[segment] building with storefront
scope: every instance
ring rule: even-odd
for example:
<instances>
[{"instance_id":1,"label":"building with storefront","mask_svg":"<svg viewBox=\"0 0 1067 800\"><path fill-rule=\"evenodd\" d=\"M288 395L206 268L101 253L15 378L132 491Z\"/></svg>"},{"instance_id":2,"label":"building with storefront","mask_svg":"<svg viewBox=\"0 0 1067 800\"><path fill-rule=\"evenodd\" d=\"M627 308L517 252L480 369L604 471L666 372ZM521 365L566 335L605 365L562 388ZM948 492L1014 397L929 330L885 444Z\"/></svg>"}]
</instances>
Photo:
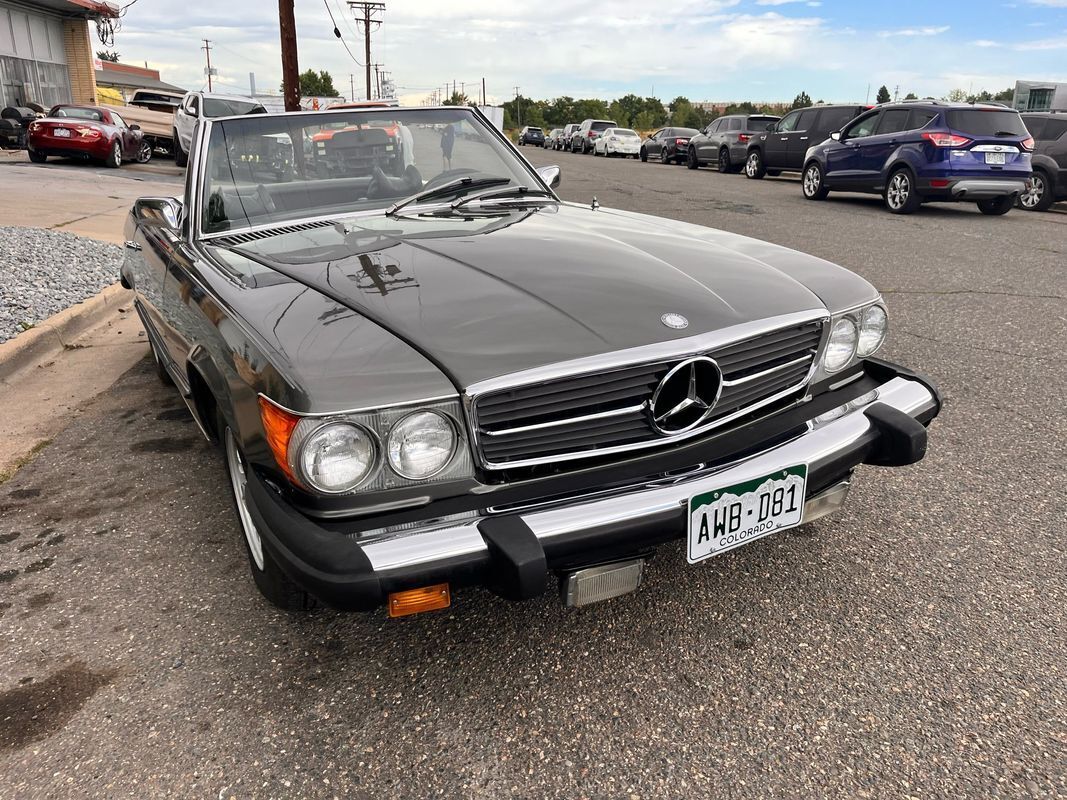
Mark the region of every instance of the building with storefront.
<instances>
[{"instance_id":1,"label":"building with storefront","mask_svg":"<svg viewBox=\"0 0 1067 800\"><path fill-rule=\"evenodd\" d=\"M46 108L58 103L96 103L96 91L93 50L89 26L98 19L116 16L117 6L97 0L0 0L0 107L25 105L30 101Z\"/></svg>"},{"instance_id":2,"label":"building with storefront","mask_svg":"<svg viewBox=\"0 0 1067 800\"><path fill-rule=\"evenodd\" d=\"M1020 111L1067 111L1067 83L1027 81L1017 81L1013 99L1013 107Z\"/></svg>"}]
</instances>

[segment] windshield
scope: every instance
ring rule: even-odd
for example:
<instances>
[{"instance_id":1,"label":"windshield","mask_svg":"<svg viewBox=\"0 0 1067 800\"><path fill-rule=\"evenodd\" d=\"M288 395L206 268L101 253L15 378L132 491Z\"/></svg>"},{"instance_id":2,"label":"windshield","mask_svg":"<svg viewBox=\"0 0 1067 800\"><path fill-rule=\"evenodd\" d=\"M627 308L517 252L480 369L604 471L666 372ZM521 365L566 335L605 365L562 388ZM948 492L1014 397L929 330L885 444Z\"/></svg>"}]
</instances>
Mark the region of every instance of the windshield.
<instances>
[{"instance_id":1,"label":"windshield","mask_svg":"<svg viewBox=\"0 0 1067 800\"><path fill-rule=\"evenodd\" d=\"M946 121L950 129L973 136L1018 136L1025 137L1029 135L1025 126L1018 112L1011 110L988 110L976 109L954 109L946 111Z\"/></svg>"},{"instance_id":2,"label":"windshield","mask_svg":"<svg viewBox=\"0 0 1067 800\"><path fill-rule=\"evenodd\" d=\"M88 108L68 107L59 107L53 110L50 116L61 118L70 118L86 120L90 121L103 122L103 116L101 112L97 110Z\"/></svg>"},{"instance_id":3,"label":"windshield","mask_svg":"<svg viewBox=\"0 0 1067 800\"><path fill-rule=\"evenodd\" d=\"M215 118L253 113L265 113L265 109L257 102L232 99L203 98L204 117Z\"/></svg>"},{"instance_id":4,"label":"windshield","mask_svg":"<svg viewBox=\"0 0 1067 800\"><path fill-rule=\"evenodd\" d=\"M469 110L457 109L380 109L292 115L254 115L212 124L201 191L203 232L209 233L279 222L387 208L427 190L442 189L425 200L410 203L412 212L422 203L447 203L477 190L522 187L543 192L543 188L525 164Z\"/></svg>"}]
</instances>

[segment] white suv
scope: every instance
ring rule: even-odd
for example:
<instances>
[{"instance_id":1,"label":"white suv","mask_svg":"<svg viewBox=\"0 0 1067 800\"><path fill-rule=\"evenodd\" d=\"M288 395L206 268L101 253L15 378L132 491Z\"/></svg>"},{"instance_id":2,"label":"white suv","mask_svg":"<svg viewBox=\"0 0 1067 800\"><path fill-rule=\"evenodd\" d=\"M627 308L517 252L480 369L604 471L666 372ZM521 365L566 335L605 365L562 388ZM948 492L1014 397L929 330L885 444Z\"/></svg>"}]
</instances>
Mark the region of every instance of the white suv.
<instances>
[{"instance_id":1,"label":"white suv","mask_svg":"<svg viewBox=\"0 0 1067 800\"><path fill-rule=\"evenodd\" d=\"M260 113L267 113L265 108L253 99L223 95L211 94L203 92L189 92L184 98L175 113L173 138L174 142L174 158L176 166L186 166L195 126L201 119Z\"/></svg>"}]
</instances>

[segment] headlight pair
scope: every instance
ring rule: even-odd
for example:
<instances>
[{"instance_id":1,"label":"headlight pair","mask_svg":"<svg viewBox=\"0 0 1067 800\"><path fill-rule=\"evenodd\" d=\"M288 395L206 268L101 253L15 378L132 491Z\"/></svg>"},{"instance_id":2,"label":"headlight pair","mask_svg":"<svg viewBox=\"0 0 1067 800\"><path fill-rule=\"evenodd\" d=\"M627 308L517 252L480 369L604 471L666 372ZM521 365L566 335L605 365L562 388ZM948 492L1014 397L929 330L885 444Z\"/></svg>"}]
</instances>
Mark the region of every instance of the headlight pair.
<instances>
[{"instance_id":1,"label":"headlight pair","mask_svg":"<svg viewBox=\"0 0 1067 800\"><path fill-rule=\"evenodd\" d=\"M310 488L329 494L343 493L370 483L381 484L376 488L387 488L392 485L404 485L434 477L446 469L455 457L459 440L456 425L446 414L432 410L418 410L401 416L381 435L360 421L343 419L325 421L306 418L298 425L289 447L289 463ZM400 481L393 480L387 475L372 476L383 472L385 464Z\"/></svg>"},{"instance_id":2,"label":"headlight pair","mask_svg":"<svg viewBox=\"0 0 1067 800\"><path fill-rule=\"evenodd\" d=\"M856 357L864 358L870 356L880 348L884 342L888 331L888 319L884 307L879 304L873 304L833 320L829 338L823 355L822 364L825 371L829 373L836 372L844 368Z\"/></svg>"}]
</instances>

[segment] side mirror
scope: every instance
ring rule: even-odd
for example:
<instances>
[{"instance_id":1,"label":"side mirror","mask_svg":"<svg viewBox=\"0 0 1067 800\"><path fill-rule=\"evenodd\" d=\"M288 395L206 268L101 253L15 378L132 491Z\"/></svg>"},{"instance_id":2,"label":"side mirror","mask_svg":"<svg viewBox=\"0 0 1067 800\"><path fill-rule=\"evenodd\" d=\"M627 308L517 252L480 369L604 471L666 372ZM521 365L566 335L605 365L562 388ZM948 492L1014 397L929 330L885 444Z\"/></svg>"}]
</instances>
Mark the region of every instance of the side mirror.
<instances>
[{"instance_id":1,"label":"side mirror","mask_svg":"<svg viewBox=\"0 0 1067 800\"><path fill-rule=\"evenodd\" d=\"M132 212L135 219L139 225L167 229L176 235L180 234L184 213L184 206L181 200L171 197L144 197L135 201Z\"/></svg>"},{"instance_id":2,"label":"side mirror","mask_svg":"<svg viewBox=\"0 0 1067 800\"><path fill-rule=\"evenodd\" d=\"M841 141L843 137L841 131L835 131L830 134L830 138L835 141Z\"/></svg>"},{"instance_id":3,"label":"side mirror","mask_svg":"<svg viewBox=\"0 0 1067 800\"><path fill-rule=\"evenodd\" d=\"M537 172L539 176L550 188L554 189L560 185L561 181L561 167L553 165L538 168Z\"/></svg>"},{"instance_id":4,"label":"side mirror","mask_svg":"<svg viewBox=\"0 0 1067 800\"><path fill-rule=\"evenodd\" d=\"M133 131L136 131L141 130L141 126L137 124L131 124L133 125L129 125L129 129Z\"/></svg>"}]
</instances>

